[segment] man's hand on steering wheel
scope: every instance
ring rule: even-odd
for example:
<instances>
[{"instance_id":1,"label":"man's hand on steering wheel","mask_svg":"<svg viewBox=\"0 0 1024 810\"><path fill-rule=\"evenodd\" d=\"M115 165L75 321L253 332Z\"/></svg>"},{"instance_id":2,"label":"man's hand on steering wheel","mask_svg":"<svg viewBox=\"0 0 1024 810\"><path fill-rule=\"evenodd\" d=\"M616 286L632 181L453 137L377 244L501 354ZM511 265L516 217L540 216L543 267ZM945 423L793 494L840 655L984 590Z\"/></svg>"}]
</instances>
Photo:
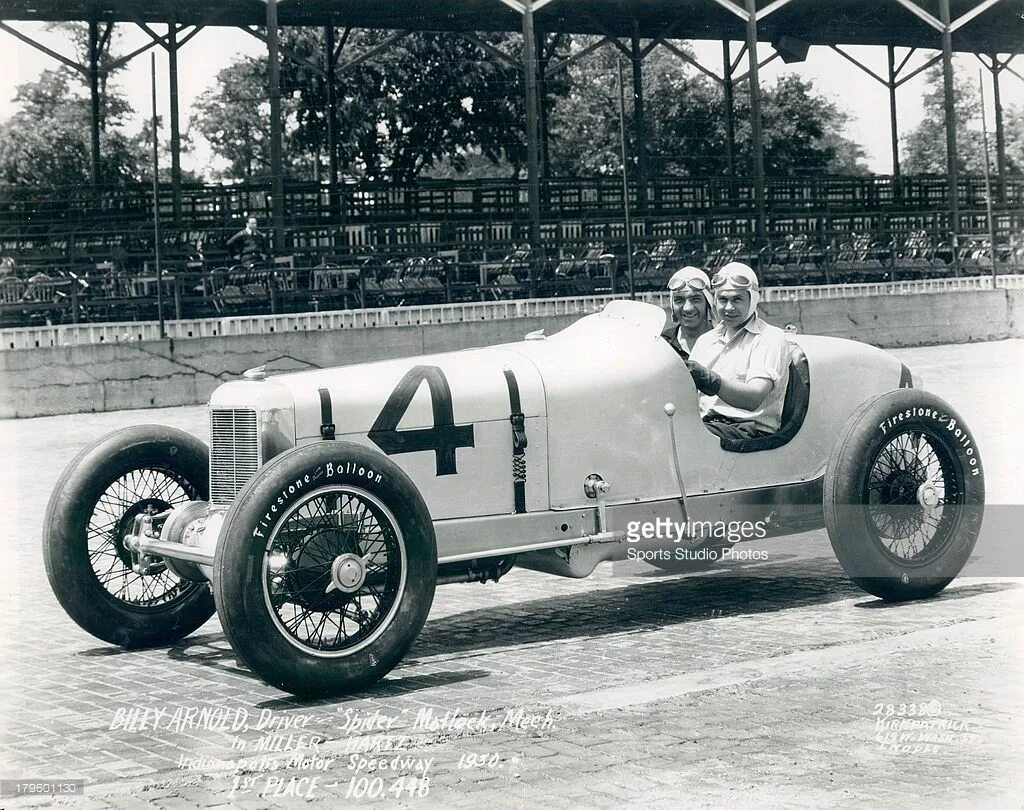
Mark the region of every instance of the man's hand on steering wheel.
<instances>
[{"instance_id":1,"label":"man's hand on steering wheel","mask_svg":"<svg viewBox=\"0 0 1024 810\"><path fill-rule=\"evenodd\" d=\"M702 393L710 396L714 396L718 394L721 387L721 379L720 375L697 362L687 359L685 363L691 374L697 389Z\"/></svg>"}]
</instances>

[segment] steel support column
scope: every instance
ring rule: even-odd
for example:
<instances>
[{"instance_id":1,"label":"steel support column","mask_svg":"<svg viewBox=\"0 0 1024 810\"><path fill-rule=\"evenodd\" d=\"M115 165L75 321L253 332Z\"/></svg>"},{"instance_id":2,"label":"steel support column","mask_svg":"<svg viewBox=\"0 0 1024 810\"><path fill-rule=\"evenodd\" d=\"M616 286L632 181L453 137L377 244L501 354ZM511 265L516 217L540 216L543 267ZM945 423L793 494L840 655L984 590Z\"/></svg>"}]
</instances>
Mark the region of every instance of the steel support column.
<instances>
[{"instance_id":1,"label":"steel support column","mask_svg":"<svg viewBox=\"0 0 1024 810\"><path fill-rule=\"evenodd\" d=\"M899 151L896 83L895 48L891 45L887 46L888 55L888 83L890 114L892 168L894 191L897 198L902 198L902 192Z\"/></svg>"},{"instance_id":2,"label":"steel support column","mask_svg":"<svg viewBox=\"0 0 1024 810\"><path fill-rule=\"evenodd\" d=\"M635 150L637 158L636 178L635 182L638 202L638 208L641 215L647 214L647 199L648 166L642 69L643 57L641 53L638 22L634 20L634 28L631 38L631 60L634 104L633 106L634 130L636 141Z\"/></svg>"},{"instance_id":3,"label":"steel support column","mask_svg":"<svg viewBox=\"0 0 1024 810\"><path fill-rule=\"evenodd\" d=\"M266 19L268 54L268 92L270 107L271 182L273 243L275 251L282 251L284 242L284 210L282 140L282 125L280 90L280 65L277 6L278 0L266 0Z\"/></svg>"},{"instance_id":4,"label":"steel support column","mask_svg":"<svg viewBox=\"0 0 1024 810\"><path fill-rule=\"evenodd\" d=\"M522 13L523 64L525 87L526 120L528 202L530 225L529 231L531 247L536 251L540 250L541 244L539 154L539 126L536 46L532 6L528 0ZM529 284L531 298L535 295L536 284L534 262L531 262Z\"/></svg>"},{"instance_id":5,"label":"steel support column","mask_svg":"<svg viewBox=\"0 0 1024 810\"><path fill-rule=\"evenodd\" d=\"M723 99L725 111L726 135L725 144L727 173L729 178L733 179L736 175L735 166L735 153L736 149L735 134L735 111L733 74L729 40L723 40Z\"/></svg>"},{"instance_id":6,"label":"steel support column","mask_svg":"<svg viewBox=\"0 0 1024 810\"><path fill-rule=\"evenodd\" d=\"M336 82L335 29L333 25L325 26L325 75L327 110L326 120L329 166L328 189L331 215L340 219L341 211L340 201L338 194L339 169L337 135L337 102L335 80Z\"/></svg>"},{"instance_id":7,"label":"steel support column","mask_svg":"<svg viewBox=\"0 0 1024 810\"><path fill-rule=\"evenodd\" d=\"M536 51L538 58L538 83L539 155L540 176L546 179L550 174L548 113L547 104L547 91L546 68L548 62L544 47L546 38L544 34L539 30L535 33Z\"/></svg>"},{"instance_id":8,"label":"steel support column","mask_svg":"<svg viewBox=\"0 0 1024 810\"><path fill-rule=\"evenodd\" d=\"M1005 133L1000 91L999 74L1002 69L997 54L991 55L992 65L993 92L994 100L996 148L997 154L997 168L999 195L999 202L1006 203L1006 164Z\"/></svg>"},{"instance_id":9,"label":"steel support column","mask_svg":"<svg viewBox=\"0 0 1024 810\"><path fill-rule=\"evenodd\" d=\"M99 186L101 179L101 161L100 142L101 112L99 86L99 42L98 23L94 18L88 24L89 52L88 74L90 93L91 175L93 186Z\"/></svg>"},{"instance_id":10,"label":"steel support column","mask_svg":"<svg viewBox=\"0 0 1024 810\"><path fill-rule=\"evenodd\" d=\"M173 220L176 226L182 226L182 177L180 157L181 145L179 111L178 68L177 56L178 52L176 23L172 21L168 26L167 47L169 71L169 102L171 165L171 178L173 205Z\"/></svg>"},{"instance_id":11,"label":"steel support column","mask_svg":"<svg viewBox=\"0 0 1024 810\"><path fill-rule=\"evenodd\" d=\"M953 67L949 0L939 0L940 16L943 27L941 38L942 44L944 87L944 104L947 156L947 180L951 219L950 225L952 242L954 251L954 268L958 271L958 234L960 230L956 128Z\"/></svg>"},{"instance_id":12,"label":"steel support column","mask_svg":"<svg viewBox=\"0 0 1024 810\"><path fill-rule=\"evenodd\" d=\"M161 340L165 338L165 330L163 306L162 235L159 194L159 121L157 113L157 84L155 54L151 54L151 114L152 136L152 194L154 237L154 255L156 276L157 308L159 328L159 336Z\"/></svg>"},{"instance_id":13,"label":"steel support column","mask_svg":"<svg viewBox=\"0 0 1024 810\"><path fill-rule=\"evenodd\" d=\"M765 188L765 172L763 150L763 139L761 113L761 101L759 81L759 67L757 55L758 32L757 34L756 0L745 0L747 15L746 35L749 64L750 106L754 179L754 191L757 217L756 232L758 243L764 243L767 233L766 195Z\"/></svg>"}]
</instances>

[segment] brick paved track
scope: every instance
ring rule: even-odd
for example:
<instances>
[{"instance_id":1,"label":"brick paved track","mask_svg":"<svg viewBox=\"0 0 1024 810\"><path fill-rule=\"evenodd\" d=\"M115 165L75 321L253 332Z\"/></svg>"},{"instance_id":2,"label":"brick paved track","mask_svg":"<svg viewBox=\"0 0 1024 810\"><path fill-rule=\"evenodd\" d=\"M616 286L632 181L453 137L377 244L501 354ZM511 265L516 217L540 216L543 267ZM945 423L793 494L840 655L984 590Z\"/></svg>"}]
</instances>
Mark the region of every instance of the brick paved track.
<instances>
[{"instance_id":1,"label":"brick paved track","mask_svg":"<svg viewBox=\"0 0 1024 810\"><path fill-rule=\"evenodd\" d=\"M348 699L302 703L267 686L238 666L216 619L171 648L123 653L84 634L64 615L49 590L41 564L39 530L46 499L63 465L84 443L122 425L159 421L205 435L205 410L190 408L0 422L0 480L8 518L0 530L6 551L0 610L2 777L77 777L89 780L86 797L69 800L76 807L274 806L294 803L291 792L311 792L314 803L475 806L620 806L635 800L651 806L849 805L930 806L958 801L1020 808L1024 662L1020 643L1023 594L1019 579L961 578L938 599L887 607L847 582L821 531L764 543L768 564L730 564L705 575L668 576L641 564L616 564L580 582L515 570L498 584L440 587L429 621L409 656L380 686ZM1023 342L898 351L931 389L953 401L975 432L986 467L990 503L1013 503L1024 450L1021 431L1007 432L1011 404L1023 401L1019 371ZM886 714L928 705L942 741L922 742L919 728L889 739ZM415 725L427 712L460 714L441 728ZM353 717L369 724L375 717L391 723L391 729L352 729ZM51 804L32 798L0 801L0 806ZM383 759L387 767L369 773L361 760ZM124 723L131 709L149 709L135 725ZM261 716L295 728L257 728ZM429 784L413 782L429 759ZM190 769L183 758L207 757ZM229 727L240 716L248 727ZM481 754L482 764L461 757Z\"/></svg>"}]
</instances>

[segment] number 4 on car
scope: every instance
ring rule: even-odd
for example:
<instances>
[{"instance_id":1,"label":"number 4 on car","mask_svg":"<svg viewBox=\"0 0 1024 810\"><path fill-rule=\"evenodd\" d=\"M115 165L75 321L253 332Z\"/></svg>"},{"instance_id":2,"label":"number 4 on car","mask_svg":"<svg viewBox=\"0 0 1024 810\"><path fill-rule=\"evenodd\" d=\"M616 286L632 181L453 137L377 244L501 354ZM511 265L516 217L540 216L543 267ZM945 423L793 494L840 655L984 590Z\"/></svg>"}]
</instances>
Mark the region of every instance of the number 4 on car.
<instances>
[{"instance_id":1,"label":"number 4 on car","mask_svg":"<svg viewBox=\"0 0 1024 810\"><path fill-rule=\"evenodd\" d=\"M274 376L255 369L217 389L210 400L210 446L176 429L146 425L115 432L82 451L64 471L50 499L43 531L47 574L58 600L79 625L100 639L129 648L174 643L217 613L232 647L253 672L280 689L304 696L343 694L369 685L397 666L421 630L438 584L498 580L515 565L562 576L587 577L600 562L627 558L628 549L678 548L678 538L636 537L626 527L657 518L693 525L708 521L760 521L763 537L826 527L838 560L858 586L886 600L916 599L938 593L961 571L978 537L984 502L984 476L975 441L962 418L940 398L914 387L910 371L889 354L867 345L827 337L791 335L792 361L780 432L756 439L723 439L708 433L699 416L696 391L684 362L660 336L666 314L652 305L618 300L556 334L490 348ZM718 541L687 536L690 549Z\"/></svg>"}]
</instances>

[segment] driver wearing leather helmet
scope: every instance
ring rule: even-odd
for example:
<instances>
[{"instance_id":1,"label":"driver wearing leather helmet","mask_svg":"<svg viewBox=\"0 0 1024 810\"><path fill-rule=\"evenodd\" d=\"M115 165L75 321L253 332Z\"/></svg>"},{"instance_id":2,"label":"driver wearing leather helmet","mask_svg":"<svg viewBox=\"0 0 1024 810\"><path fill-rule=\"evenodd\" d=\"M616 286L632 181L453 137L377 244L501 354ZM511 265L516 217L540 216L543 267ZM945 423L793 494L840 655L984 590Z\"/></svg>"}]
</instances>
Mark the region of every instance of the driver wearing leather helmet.
<instances>
[{"instance_id":1,"label":"driver wearing leather helmet","mask_svg":"<svg viewBox=\"0 0 1024 810\"><path fill-rule=\"evenodd\" d=\"M697 339L711 329L714 305L709 278L703 270L688 265L676 272L669 281L667 286L670 293L671 319L661 335L684 360L688 358Z\"/></svg>"},{"instance_id":2,"label":"driver wearing leather helmet","mask_svg":"<svg viewBox=\"0 0 1024 810\"><path fill-rule=\"evenodd\" d=\"M708 429L717 435L730 438L748 438L767 435L779 431L784 400L789 378L790 352L785 332L766 322L756 313L760 297L758 279L751 267L739 262L732 262L721 268L710 281L719 323L697 339L686 363L701 395L699 401L701 416Z\"/></svg>"}]
</instances>

